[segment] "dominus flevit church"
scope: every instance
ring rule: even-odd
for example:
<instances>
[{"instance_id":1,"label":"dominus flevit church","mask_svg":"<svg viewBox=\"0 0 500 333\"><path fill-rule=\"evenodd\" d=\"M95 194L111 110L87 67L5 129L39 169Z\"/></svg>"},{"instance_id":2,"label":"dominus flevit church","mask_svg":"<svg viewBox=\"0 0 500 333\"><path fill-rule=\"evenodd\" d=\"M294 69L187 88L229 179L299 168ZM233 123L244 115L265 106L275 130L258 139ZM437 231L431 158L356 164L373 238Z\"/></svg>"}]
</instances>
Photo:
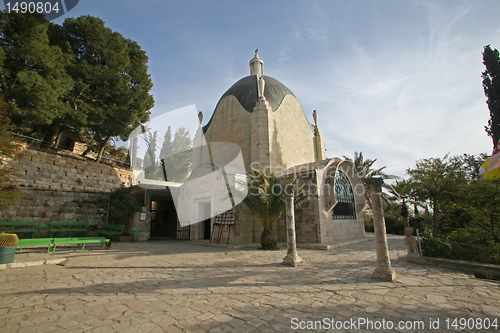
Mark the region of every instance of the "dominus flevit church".
<instances>
[{"instance_id":1,"label":"dominus flevit church","mask_svg":"<svg viewBox=\"0 0 500 333\"><path fill-rule=\"evenodd\" d=\"M365 205L364 187L358 174L351 164L338 158L326 158L324 140L318 125L318 114L313 112L314 124L309 123L299 101L289 88L279 81L264 74L264 61L256 54L250 62L250 74L233 84L222 96L208 122L203 126L201 112L199 116L199 127L194 139L192 158L192 171L184 184L169 183L166 191L154 186L143 185L137 190L139 195L144 195L144 204L151 213L151 227L143 226L144 232L152 238L157 234L166 233L173 237L181 234L190 239L216 239L235 244L259 242L263 227L247 207L230 192L238 187L238 179L244 179L245 173L255 169L298 177L300 183L308 188L310 196L308 200L295 209L297 243L327 243L364 237L364 226L362 210ZM286 223L283 215L275 227L279 243L286 241Z\"/></svg>"}]
</instances>

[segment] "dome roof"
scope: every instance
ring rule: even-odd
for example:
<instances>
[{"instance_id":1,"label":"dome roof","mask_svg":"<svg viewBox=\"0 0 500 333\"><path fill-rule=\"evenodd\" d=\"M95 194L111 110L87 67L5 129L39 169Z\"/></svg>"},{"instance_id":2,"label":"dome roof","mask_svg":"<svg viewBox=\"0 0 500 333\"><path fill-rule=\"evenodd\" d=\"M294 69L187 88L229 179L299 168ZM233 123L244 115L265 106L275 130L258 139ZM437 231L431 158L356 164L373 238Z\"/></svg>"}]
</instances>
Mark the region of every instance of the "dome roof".
<instances>
[{"instance_id":1,"label":"dome roof","mask_svg":"<svg viewBox=\"0 0 500 333\"><path fill-rule=\"evenodd\" d=\"M239 80L224 93L219 101L218 105L223 98L232 94L236 98L246 111L252 112L258 100L257 75L250 75ZM286 95L293 95L293 93L284 85L279 81L271 77L263 75L263 78L265 82L264 95L270 106L273 112L278 108Z\"/></svg>"},{"instance_id":2,"label":"dome roof","mask_svg":"<svg viewBox=\"0 0 500 333\"><path fill-rule=\"evenodd\" d=\"M251 113L259 100L260 89L262 89L258 82L262 78L264 82L264 91L263 96L267 102L272 112L276 111L283 101L286 95L291 95L295 97L291 90L289 89L279 81L271 77L263 75L263 66L264 62L258 57L256 49L255 57L250 62L250 75L241 79L231 86L222 96L218 102L213 114L208 123L203 127L203 131L206 132L210 125L217 109L222 100L228 96L234 96L245 110Z\"/></svg>"}]
</instances>

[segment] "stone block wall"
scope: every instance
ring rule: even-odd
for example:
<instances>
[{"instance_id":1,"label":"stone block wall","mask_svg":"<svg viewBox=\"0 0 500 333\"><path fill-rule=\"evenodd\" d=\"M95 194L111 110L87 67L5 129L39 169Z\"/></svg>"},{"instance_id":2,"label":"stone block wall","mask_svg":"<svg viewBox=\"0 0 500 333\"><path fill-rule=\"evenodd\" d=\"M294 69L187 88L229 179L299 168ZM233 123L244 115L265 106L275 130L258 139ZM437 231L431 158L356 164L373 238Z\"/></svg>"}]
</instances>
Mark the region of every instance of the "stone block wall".
<instances>
[{"instance_id":1,"label":"stone block wall","mask_svg":"<svg viewBox=\"0 0 500 333\"><path fill-rule=\"evenodd\" d=\"M125 169L91 161L75 155L58 154L30 149L24 149L9 165L17 171L18 175L13 184L20 187L32 188L61 189L67 191L83 191L106 192L118 187L123 183L126 186L133 185L133 175L132 170Z\"/></svg>"},{"instance_id":2,"label":"stone block wall","mask_svg":"<svg viewBox=\"0 0 500 333\"><path fill-rule=\"evenodd\" d=\"M319 226L319 219L318 212L319 208L318 203L318 198L312 197L310 199L302 203L295 211L295 215L296 231L297 243L317 243L321 242L319 234L320 233Z\"/></svg>"},{"instance_id":3,"label":"stone block wall","mask_svg":"<svg viewBox=\"0 0 500 333\"><path fill-rule=\"evenodd\" d=\"M74 191L34 188L19 188L24 198L14 205L5 207L0 207L0 220L5 221L35 221L41 223L47 223L55 221L86 221L89 226L97 226L107 222L107 201L109 194L101 192L94 192Z\"/></svg>"},{"instance_id":4,"label":"stone block wall","mask_svg":"<svg viewBox=\"0 0 500 333\"><path fill-rule=\"evenodd\" d=\"M286 95L278 109L274 112L269 114L272 119L272 126L269 127L269 135L271 139L271 164L274 166L281 166L284 170L292 166L316 161L314 141L314 133L311 125L308 121L300 104L296 97L292 95Z\"/></svg>"},{"instance_id":5,"label":"stone block wall","mask_svg":"<svg viewBox=\"0 0 500 333\"><path fill-rule=\"evenodd\" d=\"M251 136L252 122L251 113L245 110L234 96L230 95L221 100L213 114L208 128L205 134L206 142L228 142L237 144L241 149L242 154L247 170L249 170L250 162L252 161L251 142Z\"/></svg>"},{"instance_id":6,"label":"stone block wall","mask_svg":"<svg viewBox=\"0 0 500 333\"><path fill-rule=\"evenodd\" d=\"M17 177L13 178L11 184L17 187L23 195L23 200L11 206L0 207L0 221L36 221L42 223L48 223L54 221L86 221L91 226L97 226L107 222L107 201L110 191L122 185L129 186L133 183L133 175L131 170L96 163L77 156L53 153L25 148L9 165L16 171Z\"/></svg>"}]
</instances>

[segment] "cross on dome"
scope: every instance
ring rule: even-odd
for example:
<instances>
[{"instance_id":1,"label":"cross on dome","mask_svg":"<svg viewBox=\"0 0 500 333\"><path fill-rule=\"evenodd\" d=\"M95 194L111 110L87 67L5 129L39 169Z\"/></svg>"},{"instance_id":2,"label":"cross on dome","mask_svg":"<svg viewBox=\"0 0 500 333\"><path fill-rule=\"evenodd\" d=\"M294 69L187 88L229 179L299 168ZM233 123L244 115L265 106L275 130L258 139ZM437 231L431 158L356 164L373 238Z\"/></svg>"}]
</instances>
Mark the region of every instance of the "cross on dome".
<instances>
[{"instance_id":1,"label":"cross on dome","mask_svg":"<svg viewBox=\"0 0 500 333\"><path fill-rule=\"evenodd\" d=\"M262 59L260 59L257 53L258 51L258 49L256 49L254 58L250 61L250 75L254 75L261 76L263 75L263 65L264 63Z\"/></svg>"}]
</instances>

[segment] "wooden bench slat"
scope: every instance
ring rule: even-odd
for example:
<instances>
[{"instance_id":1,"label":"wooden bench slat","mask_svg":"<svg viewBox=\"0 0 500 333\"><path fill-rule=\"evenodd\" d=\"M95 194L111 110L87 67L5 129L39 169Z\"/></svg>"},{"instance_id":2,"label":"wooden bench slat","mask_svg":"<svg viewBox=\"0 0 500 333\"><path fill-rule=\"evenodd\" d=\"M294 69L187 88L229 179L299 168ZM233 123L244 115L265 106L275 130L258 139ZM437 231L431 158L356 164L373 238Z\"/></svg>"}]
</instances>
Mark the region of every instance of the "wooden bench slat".
<instances>
[{"instance_id":1,"label":"wooden bench slat","mask_svg":"<svg viewBox=\"0 0 500 333\"><path fill-rule=\"evenodd\" d=\"M53 237L53 233L56 232L68 232L68 237L71 237L71 232L85 232L84 236L86 237L88 232L87 226L87 222L83 221L73 221L67 222L61 221L58 221L54 222L50 222L50 236ZM86 228L81 228L83 226Z\"/></svg>"},{"instance_id":2,"label":"wooden bench slat","mask_svg":"<svg viewBox=\"0 0 500 333\"><path fill-rule=\"evenodd\" d=\"M34 234L35 236L37 222L27 222L7 221L4 221L0 222L0 232L9 231L9 232L20 233L31 233L31 238L34 238Z\"/></svg>"},{"instance_id":3,"label":"wooden bench slat","mask_svg":"<svg viewBox=\"0 0 500 333\"><path fill-rule=\"evenodd\" d=\"M81 249L83 252L84 250L86 242L87 243L100 243L105 245L105 249L108 249L110 240L104 237L78 237L74 238L54 238L53 243L53 253L55 253L56 247L57 245L66 244L82 244Z\"/></svg>"},{"instance_id":4,"label":"wooden bench slat","mask_svg":"<svg viewBox=\"0 0 500 333\"><path fill-rule=\"evenodd\" d=\"M112 236L117 236L122 234L125 228L125 225L122 225L112 224L107 223L103 225L102 229L96 230L96 232L100 235L111 236L108 238L112 239L114 237Z\"/></svg>"},{"instance_id":5,"label":"wooden bench slat","mask_svg":"<svg viewBox=\"0 0 500 333\"><path fill-rule=\"evenodd\" d=\"M53 239L51 238L34 238L32 239L20 239L19 238L17 246L21 249L19 250L22 251L23 246L41 246L46 245L49 247L48 248L47 252L50 253L50 249L53 243Z\"/></svg>"}]
</instances>

